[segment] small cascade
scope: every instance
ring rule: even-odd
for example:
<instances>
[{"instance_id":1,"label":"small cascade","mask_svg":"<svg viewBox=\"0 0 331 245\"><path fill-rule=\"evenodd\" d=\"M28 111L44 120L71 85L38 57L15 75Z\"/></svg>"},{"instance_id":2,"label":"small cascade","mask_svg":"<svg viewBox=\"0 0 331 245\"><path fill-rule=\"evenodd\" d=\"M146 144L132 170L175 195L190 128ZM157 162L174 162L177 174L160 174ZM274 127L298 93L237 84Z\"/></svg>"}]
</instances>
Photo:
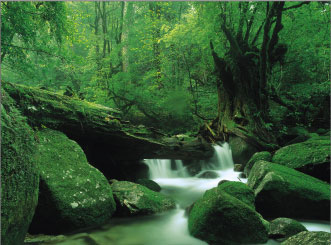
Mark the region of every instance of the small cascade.
<instances>
[{"instance_id":1,"label":"small cascade","mask_svg":"<svg viewBox=\"0 0 331 245\"><path fill-rule=\"evenodd\" d=\"M150 178L152 179L165 178L170 178L187 177L189 176L181 160L175 160L174 163L175 163L172 167L172 160L166 159L145 159L145 163L149 168Z\"/></svg>"},{"instance_id":2,"label":"small cascade","mask_svg":"<svg viewBox=\"0 0 331 245\"><path fill-rule=\"evenodd\" d=\"M226 143L224 143L220 145L217 144L213 145L213 147L215 151L213 156L210 160L202 162L201 164L202 168L202 170L224 170L233 169L234 167L234 163L232 157L232 152L230 147L228 143L224 142Z\"/></svg>"}]
</instances>

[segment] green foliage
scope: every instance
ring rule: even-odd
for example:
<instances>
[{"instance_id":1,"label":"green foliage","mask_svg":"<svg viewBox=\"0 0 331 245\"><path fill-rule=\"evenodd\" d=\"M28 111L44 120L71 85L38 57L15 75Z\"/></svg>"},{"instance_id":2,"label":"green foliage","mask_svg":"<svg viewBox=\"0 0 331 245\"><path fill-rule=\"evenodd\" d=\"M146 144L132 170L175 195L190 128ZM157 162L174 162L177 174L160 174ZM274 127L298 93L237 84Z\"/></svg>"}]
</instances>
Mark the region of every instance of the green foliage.
<instances>
[{"instance_id":1,"label":"green foliage","mask_svg":"<svg viewBox=\"0 0 331 245\"><path fill-rule=\"evenodd\" d=\"M2 12L2 79L10 81L45 88L51 91L63 93L68 85L78 94L82 93L85 99L121 110L124 117L137 124L142 123L159 128L170 133L189 132L196 131L203 122L214 119L217 115L217 78L209 42L213 42L216 53L220 56L229 55L230 45L221 27L222 21L218 14L225 13L229 30L234 33L238 30L244 4L239 2L60 2L1 2ZM296 111L287 111L287 118L277 121L272 115L278 116L282 107L277 104L270 109L272 121L265 124L270 132L276 130L286 132L285 127L300 124L313 127L325 127L328 116L324 113L329 92L329 4L317 2L284 11L282 21L284 28L279 34L279 43L285 44L287 48L286 56L279 62L275 64L268 80L267 91L273 91L289 105L295 107ZM251 41L265 19L267 3L257 2L249 2L247 12L243 20L245 26L254 18L249 37ZM255 43L260 48L263 35L259 35ZM297 3L286 3L285 8L295 5Z\"/></svg>"}]
</instances>

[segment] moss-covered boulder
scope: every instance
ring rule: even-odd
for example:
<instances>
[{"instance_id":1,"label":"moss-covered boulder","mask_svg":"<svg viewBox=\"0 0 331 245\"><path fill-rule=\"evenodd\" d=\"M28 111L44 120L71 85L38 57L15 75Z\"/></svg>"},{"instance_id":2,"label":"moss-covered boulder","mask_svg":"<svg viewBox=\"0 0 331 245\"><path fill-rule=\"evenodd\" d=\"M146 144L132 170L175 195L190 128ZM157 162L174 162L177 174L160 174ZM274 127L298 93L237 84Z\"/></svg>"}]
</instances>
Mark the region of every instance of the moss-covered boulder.
<instances>
[{"instance_id":1,"label":"moss-covered boulder","mask_svg":"<svg viewBox=\"0 0 331 245\"><path fill-rule=\"evenodd\" d=\"M238 190L246 189L233 184L233 182L226 182L216 187L205 192L204 196L195 203L189 214L188 225L189 231L192 235L209 243L210 244L231 244L254 243L265 243L268 239L267 228L262 218L254 209L251 205L247 205L243 200L248 201L246 194L242 195L237 195ZM238 198L229 194L235 194Z\"/></svg>"},{"instance_id":2,"label":"moss-covered boulder","mask_svg":"<svg viewBox=\"0 0 331 245\"><path fill-rule=\"evenodd\" d=\"M320 180L290 168L280 165L261 160L255 163L248 178L248 186L254 190L256 198L255 200L256 210L265 217L275 218L280 217L284 217L308 219L316 219L329 220L330 214L330 185Z\"/></svg>"},{"instance_id":3,"label":"moss-covered boulder","mask_svg":"<svg viewBox=\"0 0 331 245\"><path fill-rule=\"evenodd\" d=\"M160 192L161 191L161 187L154 181L149 179L138 179L136 182L136 183L144 186L151 190L156 192Z\"/></svg>"},{"instance_id":4,"label":"moss-covered boulder","mask_svg":"<svg viewBox=\"0 0 331 245\"><path fill-rule=\"evenodd\" d=\"M35 157L34 153L36 148L32 130L27 124L25 119L16 108L12 99L3 91L1 91L1 156L1 245L7 245L22 244L27 231L35 211L38 200L38 191L39 175L35 163Z\"/></svg>"},{"instance_id":5,"label":"moss-covered boulder","mask_svg":"<svg viewBox=\"0 0 331 245\"><path fill-rule=\"evenodd\" d=\"M280 244L285 245L329 245L331 244L330 233L321 231L311 232L307 231L303 231L291 237L285 241Z\"/></svg>"},{"instance_id":6,"label":"moss-covered boulder","mask_svg":"<svg viewBox=\"0 0 331 245\"><path fill-rule=\"evenodd\" d=\"M244 173L248 176L250 172L251 169L256 162L260 160L271 161L272 157L270 152L264 151L260 152L258 152L253 155L250 159L245 166L244 171Z\"/></svg>"},{"instance_id":7,"label":"moss-covered boulder","mask_svg":"<svg viewBox=\"0 0 331 245\"><path fill-rule=\"evenodd\" d=\"M271 161L297 170L320 179L326 181L330 182L330 141L329 137L319 136L321 137L313 137L305 142L289 145L282 148L276 151Z\"/></svg>"},{"instance_id":8,"label":"moss-covered boulder","mask_svg":"<svg viewBox=\"0 0 331 245\"><path fill-rule=\"evenodd\" d=\"M247 162L251 157L254 153L258 151L258 148L246 142L246 141L239 137L235 136L231 136L229 139L229 143L232 153L233 160L235 164L240 164L244 167Z\"/></svg>"},{"instance_id":9,"label":"moss-covered boulder","mask_svg":"<svg viewBox=\"0 0 331 245\"><path fill-rule=\"evenodd\" d=\"M254 191L249 187L245 184L241 182L233 181L228 181L223 183L218 186L218 189L227 193L235 197L241 201L255 209L255 198Z\"/></svg>"},{"instance_id":10,"label":"moss-covered boulder","mask_svg":"<svg viewBox=\"0 0 331 245\"><path fill-rule=\"evenodd\" d=\"M117 207L115 215L120 216L126 216L141 215L152 214L165 211L176 207L175 202L170 198L160 193L151 190L144 186L134 183L126 181L117 181L111 185L116 203Z\"/></svg>"},{"instance_id":11,"label":"moss-covered boulder","mask_svg":"<svg viewBox=\"0 0 331 245\"><path fill-rule=\"evenodd\" d=\"M48 129L45 129L38 132L37 136L40 142L37 153L39 157L38 162L40 170L40 189L39 200L35 215L29 231L33 233L55 234L69 232L77 229L86 228L102 225L110 219L115 210L115 203L113 197L111 188L107 180L100 171L88 164L84 153L77 143L67 138L67 136L60 132Z\"/></svg>"},{"instance_id":12,"label":"moss-covered boulder","mask_svg":"<svg viewBox=\"0 0 331 245\"><path fill-rule=\"evenodd\" d=\"M285 239L290 237L303 231L307 231L307 229L299 222L295 220L287 218L279 218L272 220L269 224L269 238L276 239Z\"/></svg>"}]
</instances>

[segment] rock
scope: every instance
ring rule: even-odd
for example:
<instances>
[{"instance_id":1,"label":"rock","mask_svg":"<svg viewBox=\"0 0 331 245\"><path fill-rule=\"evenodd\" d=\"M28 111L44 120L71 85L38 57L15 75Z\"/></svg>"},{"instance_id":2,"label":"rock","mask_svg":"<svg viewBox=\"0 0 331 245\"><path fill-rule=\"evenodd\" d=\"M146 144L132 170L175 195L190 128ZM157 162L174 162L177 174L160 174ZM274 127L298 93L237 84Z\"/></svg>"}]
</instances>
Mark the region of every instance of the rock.
<instances>
[{"instance_id":1,"label":"rock","mask_svg":"<svg viewBox=\"0 0 331 245\"><path fill-rule=\"evenodd\" d=\"M77 143L67 138L63 133L49 129L45 129L38 132L37 136L40 142L37 152L39 157L37 161L40 171L40 185L39 200L35 215L31 224L29 231L33 234L37 233L52 234L58 234L72 231L83 228L88 228L98 226L107 222L115 211L115 204L110 186L107 180L100 171L88 164L84 153Z\"/></svg>"},{"instance_id":2,"label":"rock","mask_svg":"<svg viewBox=\"0 0 331 245\"><path fill-rule=\"evenodd\" d=\"M242 165L240 164L234 164L234 171L239 172L241 172L243 169Z\"/></svg>"},{"instance_id":3,"label":"rock","mask_svg":"<svg viewBox=\"0 0 331 245\"><path fill-rule=\"evenodd\" d=\"M126 181L118 181L111 185L116 203L117 207L115 215L120 216L126 216L139 215L152 214L164 211L175 208L175 202L170 198L160 193L151 190L144 186L130 182Z\"/></svg>"},{"instance_id":4,"label":"rock","mask_svg":"<svg viewBox=\"0 0 331 245\"><path fill-rule=\"evenodd\" d=\"M213 179L214 179L219 177L218 173L217 173L213 171L208 170L206 171L205 171L197 176L198 178Z\"/></svg>"},{"instance_id":5,"label":"rock","mask_svg":"<svg viewBox=\"0 0 331 245\"><path fill-rule=\"evenodd\" d=\"M256 243L264 243L268 241L267 229L260 215L250 206L225 191L226 187L221 187L231 182L226 182L215 188L206 191L203 197L196 201L189 215L188 226L190 234L211 244L221 244Z\"/></svg>"},{"instance_id":6,"label":"rock","mask_svg":"<svg viewBox=\"0 0 331 245\"><path fill-rule=\"evenodd\" d=\"M194 205L194 203L191 204L191 205L185 208L185 214L184 212L185 217L188 217Z\"/></svg>"},{"instance_id":7,"label":"rock","mask_svg":"<svg viewBox=\"0 0 331 245\"><path fill-rule=\"evenodd\" d=\"M149 179L138 179L136 182L136 183L144 186L151 190L156 192L160 192L161 191L161 187L154 181Z\"/></svg>"},{"instance_id":8,"label":"rock","mask_svg":"<svg viewBox=\"0 0 331 245\"><path fill-rule=\"evenodd\" d=\"M114 179L110 179L109 182L111 184L118 181L119 180Z\"/></svg>"},{"instance_id":9,"label":"rock","mask_svg":"<svg viewBox=\"0 0 331 245\"><path fill-rule=\"evenodd\" d=\"M312 137L308 134L306 135L299 135L294 138L286 143L285 145L284 143L285 146L294 144L303 142L311 138Z\"/></svg>"},{"instance_id":10,"label":"rock","mask_svg":"<svg viewBox=\"0 0 331 245\"><path fill-rule=\"evenodd\" d=\"M285 245L330 245L331 241L330 237L330 233L321 231L310 232L308 231L303 231L291 237L285 241L280 244Z\"/></svg>"},{"instance_id":11,"label":"rock","mask_svg":"<svg viewBox=\"0 0 331 245\"><path fill-rule=\"evenodd\" d=\"M194 176L198 174L201 170L202 169L201 164L199 160L193 160L192 162L191 160L189 164L185 164L185 161L183 161L184 165L186 165L186 169L190 176Z\"/></svg>"},{"instance_id":12,"label":"rock","mask_svg":"<svg viewBox=\"0 0 331 245\"><path fill-rule=\"evenodd\" d=\"M247 175L244 173L240 173L239 176L239 178L247 178Z\"/></svg>"},{"instance_id":13,"label":"rock","mask_svg":"<svg viewBox=\"0 0 331 245\"><path fill-rule=\"evenodd\" d=\"M260 160L271 161L272 155L271 157L271 153L266 151L261 151L263 152L258 152L253 155L250 159L246 165L244 169L244 173L246 173L247 177L249 174L251 169L256 162Z\"/></svg>"},{"instance_id":14,"label":"rock","mask_svg":"<svg viewBox=\"0 0 331 245\"><path fill-rule=\"evenodd\" d=\"M248 186L254 190L256 198L255 200L256 210L261 213L265 217L272 218L283 217L309 219L316 219L329 220L330 214L330 185L320 180L290 168L277 164L276 164L261 160L255 163L248 178Z\"/></svg>"},{"instance_id":15,"label":"rock","mask_svg":"<svg viewBox=\"0 0 331 245\"><path fill-rule=\"evenodd\" d=\"M325 137L314 137L304 142L291 145L282 148L276 151L271 161L297 170L320 179L326 181L330 182L330 139Z\"/></svg>"},{"instance_id":16,"label":"rock","mask_svg":"<svg viewBox=\"0 0 331 245\"><path fill-rule=\"evenodd\" d=\"M1 244L6 245L11 245L22 244L35 211L38 200L38 192L39 174L35 162L35 154L36 146L32 129L27 125L26 120L17 109L12 99L1 89Z\"/></svg>"},{"instance_id":17,"label":"rock","mask_svg":"<svg viewBox=\"0 0 331 245\"><path fill-rule=\"evenodd\" d=\"M229 180L221 180L220 182L219 180L218 186L219 186L227 182L229 182Z\"/></svg>"},{"instance_id":18,"label":"rock","mask_svg":"<svg viewBox=\"0 0 331 245\"><path fill-rule=\"evenodd\" d=\"M275 239L279 239L288 238L299 233L303 231L307 231L307 229L299 222L295 220L287 218L279 218L272 220L269 224L269 238Z\"/></svg>"},{"instance_id":19,"label":"rock","mask_svg":"<svg viewBox=\"0 0 331 245\"><path fill-rule=\"evenodd\" d=\"M255 209L255 198L254 191L249 187L245 184L241 182L233 181L228 181L217 187L218 189L227 193L235 197L239 200L250 206L254 209Z\"/></svg>"},{"instance_id":20,"label":"rock","mask_svg":"<svg viewBox=\"0 0 331 245\"><path fill-rule=\"evenodd\" d=\"M232 153L233 160L235 163L243 165L243 168L247 162L256 151L257 153L258 149L254 146L249 144L241 138L236 136L234 138L233 136L229 138L229 143Z\"/></svg>"}]
</instances>

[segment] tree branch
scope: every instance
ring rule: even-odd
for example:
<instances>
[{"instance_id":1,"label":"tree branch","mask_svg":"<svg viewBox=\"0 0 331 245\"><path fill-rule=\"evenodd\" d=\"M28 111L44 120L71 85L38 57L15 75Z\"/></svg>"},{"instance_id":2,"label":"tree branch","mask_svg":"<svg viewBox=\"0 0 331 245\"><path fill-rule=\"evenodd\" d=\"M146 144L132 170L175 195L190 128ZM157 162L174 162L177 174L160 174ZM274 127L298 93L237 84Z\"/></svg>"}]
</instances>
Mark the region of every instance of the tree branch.
<instances>
[{"instance_id":1,"label":"tree branch","mask_svg":"<svg viewBox=\"0 0 331 245\"><path fill-rule=\"evenodd\" d=\"M283 11L290 10L291 9L298 8L304 5L309 4L310 4L310 1L307 1L303 2L299 3L301 4L294 5L287 8L284 8Z\"/></svg>"}]
</instances>

